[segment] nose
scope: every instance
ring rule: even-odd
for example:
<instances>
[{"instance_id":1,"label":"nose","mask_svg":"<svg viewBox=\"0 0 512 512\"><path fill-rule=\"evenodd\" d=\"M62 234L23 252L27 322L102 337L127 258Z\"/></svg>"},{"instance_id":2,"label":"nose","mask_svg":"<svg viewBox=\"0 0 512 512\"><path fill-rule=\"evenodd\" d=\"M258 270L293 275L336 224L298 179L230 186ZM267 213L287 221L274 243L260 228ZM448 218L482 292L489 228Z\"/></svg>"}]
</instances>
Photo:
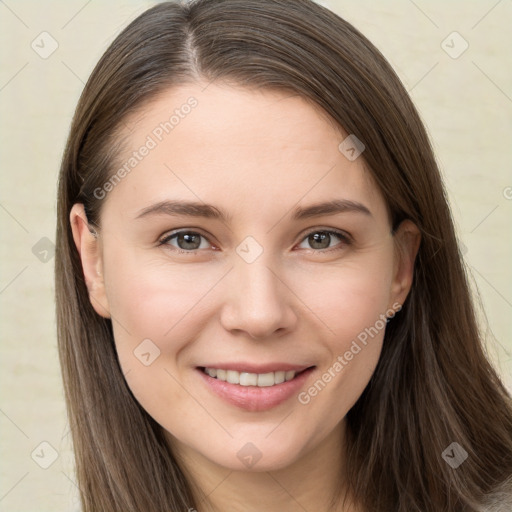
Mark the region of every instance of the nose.
<instances>
[{"instance_id":1,"label":"nose","mask_svg":"<svg viewBox=\"0 0 512 512\"><path fill-rule=\"evenodd\" d=\"M293 330L298 318L293 306L293 295L286 278L275 264L271 269L270 261L262 255L256 261L249 263L241 259L235 262L235 266L230 273L230 279L227 285L229 289L223 308L220 321L225 329L233 333L242 332L254 339L269 339Z\"/></svg>"}]
</instances>

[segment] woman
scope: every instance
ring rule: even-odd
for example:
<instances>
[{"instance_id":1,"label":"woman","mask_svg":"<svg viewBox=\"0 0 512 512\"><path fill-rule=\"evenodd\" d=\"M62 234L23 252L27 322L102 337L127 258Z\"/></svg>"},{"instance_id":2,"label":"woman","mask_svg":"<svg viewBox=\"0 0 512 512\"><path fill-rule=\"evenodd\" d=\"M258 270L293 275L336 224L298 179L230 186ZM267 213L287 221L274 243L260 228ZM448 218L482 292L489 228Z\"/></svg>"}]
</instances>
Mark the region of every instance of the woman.
<instances>
[{"instance_id":1,"label":"woman","mask_svg":"<svg viewBox=\"0 0 512 512\"><path fill-rule=\"evenodd\" d=\"M59 345L83 511L279 510L342 511L452 511L510 510L512 464L512 400L484 354L465 273L440 175L423 125L402 84L378 50L346 21L308 0L199 0L188 3L163 3L142 14L117 37L93 71L78 104L62 164L59 184L56 274Z\"/></svg>"}]
</instances>

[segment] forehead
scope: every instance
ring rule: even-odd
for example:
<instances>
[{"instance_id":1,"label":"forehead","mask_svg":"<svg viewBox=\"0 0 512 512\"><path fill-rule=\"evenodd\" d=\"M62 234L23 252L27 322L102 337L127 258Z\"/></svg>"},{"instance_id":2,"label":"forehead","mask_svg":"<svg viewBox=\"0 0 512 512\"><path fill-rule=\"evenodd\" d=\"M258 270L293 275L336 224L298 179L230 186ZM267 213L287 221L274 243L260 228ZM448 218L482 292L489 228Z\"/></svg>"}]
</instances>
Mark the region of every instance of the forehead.
<instances>
[{"instance_id":1,"label":"forehead","mask_svg":"<svg viewBox=\"0 0 512 512\"><path fill-rule=\"evenodd\" d=\"M280 208L290 208L301 202L343 198L368 204L378 210L386 207L361 157L351 162L338 148L347 135L320 108L296 94L265 90L250 90L239 87L204 83L188 85L166 90L126 120L123 136L124 145L113 172L124 167L126 171L109 195L108 203L121 203L142 209L150 203L177 198L221 204L227 211L240 210L243 204L261 214L264 207L269 213L279 214Z\"/></svg>"}]
</instances>

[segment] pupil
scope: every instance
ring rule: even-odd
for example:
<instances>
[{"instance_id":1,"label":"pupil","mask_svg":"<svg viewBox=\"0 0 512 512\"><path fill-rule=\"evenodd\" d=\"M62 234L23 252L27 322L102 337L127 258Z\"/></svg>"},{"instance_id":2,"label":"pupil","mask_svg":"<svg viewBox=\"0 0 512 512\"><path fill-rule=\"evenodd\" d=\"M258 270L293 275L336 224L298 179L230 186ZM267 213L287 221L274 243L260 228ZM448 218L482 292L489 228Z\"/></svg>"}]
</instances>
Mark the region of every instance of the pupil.
<instances>
[{"instance_id":1,"label":"pupil","mask_svg":"<svg viewBox=\"0 0 512 512\"><path fill-rule=\"evenodd\" d=\"M312 235L314 248L319 248L321 249L329 247L330 235L326 233L316 233ZM326 239L327 241L327 245L323 244L323 246L319 247L315 247L315 244L318 243L322 244Z\"/></svg>"},{"instance_id":2,"label":"pupil","mask_svg":"<svg viewBox=\"0 0 512 512\"><path fill-rule=\"evenodd\" d=\"M188 233L184 234L179 235L179 241L180 241L185 243L185 247L181 247L181 248L186 249L196 249L198 248L197 239L195 243L194 243L193 239L199 237L196 235Z\"/></svg>"}]
</instances>

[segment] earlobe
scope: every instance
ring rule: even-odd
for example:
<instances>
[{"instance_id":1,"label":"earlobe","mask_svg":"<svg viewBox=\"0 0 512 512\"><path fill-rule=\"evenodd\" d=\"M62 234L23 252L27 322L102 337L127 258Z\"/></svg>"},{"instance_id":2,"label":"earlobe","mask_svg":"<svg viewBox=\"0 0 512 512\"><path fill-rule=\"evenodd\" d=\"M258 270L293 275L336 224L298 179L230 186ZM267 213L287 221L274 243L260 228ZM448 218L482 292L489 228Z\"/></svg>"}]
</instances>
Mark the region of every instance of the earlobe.
<instances>
[{"instance_id":1,"label":"earlobe","mask_svg":"<svg viewBox=\"0 0 512 512\"><path fill-rule=\"evenodd\" d=\"M83 203L74 204L70 212L70 221L74 242L80 257L84 277L89 294L89 299L93 307L98 314L105 318L110 318L110 314L103 275L103 264L101 250L101 243L98 231L89 225Z\"/></svg>"},{"instance_id":2,"label":"earlobe","mask_svg":"<svg viewBox=\"0 0 512 512\"><path fill-rule=\"evenodd\" d=\"M421 241L421 233L417 226L410 220L403 220L394 235L395 239L395 269L392 290L392 300L401 304L405 302L411 288L414 274L414 265Z\"/></svg>"}]
</instances>

